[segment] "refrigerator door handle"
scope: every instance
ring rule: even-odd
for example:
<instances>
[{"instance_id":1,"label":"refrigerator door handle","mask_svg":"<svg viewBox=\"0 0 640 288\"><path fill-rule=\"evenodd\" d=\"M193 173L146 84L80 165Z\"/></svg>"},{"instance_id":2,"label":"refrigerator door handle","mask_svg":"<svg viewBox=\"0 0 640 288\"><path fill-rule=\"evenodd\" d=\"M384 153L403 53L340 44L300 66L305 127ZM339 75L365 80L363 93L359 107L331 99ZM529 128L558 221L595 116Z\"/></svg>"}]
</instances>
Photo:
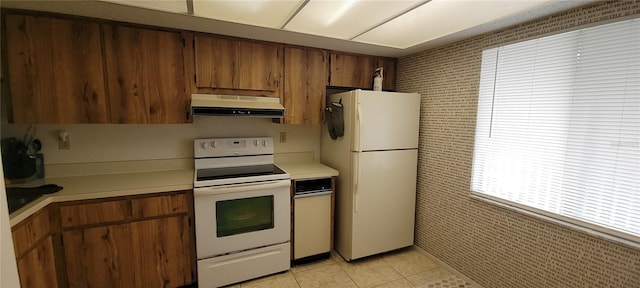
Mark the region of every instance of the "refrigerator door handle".
<instances>
[{"instance_id":1,"label":"refrigerator door handle","mask_svg":"<svg viewBox=\"0 0 640 288\"><path fill-rule=\"evenodd\" d=\"M354 170L356 174L355 173L354 186L355 186L353 191L354 191L353 195L354 195L353 199L354 203L354 213L358 213L358 183L360 175L359 162L359 155L355 154L357 155L354 155L355 160L354 163L355 165Z\"/></svg>"},{"instance_id":2,"label":"refrigerator door handle","mask_svg":"<svg viewBox=\"0 0 640 288\"><path fill-rule=\"evenodd\" d=\"M357 138L356 136L357 141L356 143L357 146L355 150L358 152L362 152L361 143L361 129L362 117L362 113L359 102L357 105L356 117L357 119Z\"/></svg>"}]
</instances>

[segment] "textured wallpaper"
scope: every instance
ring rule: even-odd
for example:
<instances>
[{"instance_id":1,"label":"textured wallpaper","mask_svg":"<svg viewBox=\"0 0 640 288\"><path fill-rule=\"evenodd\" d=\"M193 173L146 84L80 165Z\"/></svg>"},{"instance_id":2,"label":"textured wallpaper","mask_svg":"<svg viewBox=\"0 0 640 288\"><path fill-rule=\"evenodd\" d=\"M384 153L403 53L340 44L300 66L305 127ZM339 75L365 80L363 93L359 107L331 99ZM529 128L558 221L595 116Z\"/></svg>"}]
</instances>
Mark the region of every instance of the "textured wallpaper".
<instances>
[{"instance_id":1,"label":"textured wallpaper","mask_svg":"<svg viewBox=\"0 0 640 288\"><path fill-rule=\"evenodd\" d=\"M419 92L422 98L418 169L418 186L416 220L416 245L430 253L485 287L640 287L640 250L591 236L581 232L470 198L470 186L477 101L481 63L481 53L484 48L579 27L640 16L640 1L595 2L597 3L532 21L517 26L468 39L401 58L398 65L398 90L404 92Z\"/></svg>"}]
</instances>

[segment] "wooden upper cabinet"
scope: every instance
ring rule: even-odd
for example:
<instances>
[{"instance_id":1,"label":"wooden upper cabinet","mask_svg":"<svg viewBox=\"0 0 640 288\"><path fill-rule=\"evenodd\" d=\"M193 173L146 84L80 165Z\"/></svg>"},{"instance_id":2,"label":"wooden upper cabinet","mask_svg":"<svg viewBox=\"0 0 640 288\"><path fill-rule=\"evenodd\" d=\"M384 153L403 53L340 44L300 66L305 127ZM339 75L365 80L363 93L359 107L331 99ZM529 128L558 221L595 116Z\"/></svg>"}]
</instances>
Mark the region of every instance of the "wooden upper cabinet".
<instances>
[{"instance_id":1,"label":"wooden upper cabinet","mask_svg":"<svg viewBox=\"0 0 640 288\"><path fill-rule=\"evenodd\" d=\"M329 86L358 88L367 89L372 89L372 84L374 69L374 63L370 57L361 55L345 54L331 53Z\"/></svg>"},{"instance_id":2,"label":"wooden upper cabinet","mask_svg":"<svg viewBox=\"0 0 640 288\"><path fill-rule=\"evenodd\" d=\"M185 67L184 54L186 42L181 32L172 32L113 25L104 25L105 56L110 103L111 121L115 123L189 123L190 79Z\"/></svg>"},{"instance_id":3,"label":"wooden upper cabinet","mask_svg":"<svg viewBox=\"0 0 640 288\"><path fill-rule=\"evenodd\" d=\"M14 123L107 123L108 119L101 47L100 29L98 24L88 22L40 16L16 15L6 15L5 20L9 82Z\"/></svg>"},{"instance_id":4,"label":"wooden upper cabinet","mask_svg":"<svg viewBox=\"0 0 640 288\"><path fill-rule=\"evenodd\" d=\"M382 87L384 91L395 91L396 64L396 60L391 58L387 58L363 55L347 54L332 52L330 62L330 72L328 86L345 87L366 89L371 90L373 87L373 76L376 68L380 67L384 68L383 74L384 78Z\"/></svg>"},{"instance_id":5,"label":"wooden upper cabinet","mask_svg":"<svg viewBox=\"0 0 640 288\"><path fill-rule=\"evenodd\" d=\"M325 50L286 47L284 61L284 94L281 101L285 109L285 113L284 124L321 124L326 92L327 64L327 54Z\"/></svg>"},{"instance_id":6,"label":"wooden upper cabinet","mask_svg":"<svg viewBox=\"0 0 640 288\"><path fill-rule=\"evenodd\" d=\"M391 59L379 58L376 62L375 67L383 67L383 77L384 75L382 89L384 91L396 91L396 65L397 61Z\"/></svg>"},{"instance_id":7,"label":"wooden upper cabinet","mask_svg":"<svg viewBox=\"0 0 640 288\"><path fill-rule=\"evenodd\" d=\"M280 84L282 76L283 48L281 44L246 41L202 35L196 35L194 41L196 88L209 88L235 90L237 95L250 95L280 97Z\"/></svg>"}]
</instances>

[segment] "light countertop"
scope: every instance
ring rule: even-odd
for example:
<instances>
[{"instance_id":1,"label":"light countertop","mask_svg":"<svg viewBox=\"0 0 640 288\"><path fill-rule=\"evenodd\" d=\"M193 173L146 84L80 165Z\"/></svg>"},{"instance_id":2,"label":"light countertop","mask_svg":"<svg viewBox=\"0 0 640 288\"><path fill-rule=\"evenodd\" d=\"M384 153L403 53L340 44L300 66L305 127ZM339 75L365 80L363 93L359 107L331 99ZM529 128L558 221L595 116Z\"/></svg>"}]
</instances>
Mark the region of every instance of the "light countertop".
<instances>
[{"instance_id":1,"label":"light countertop","mask_svg":"<svg viewBox=\"0 0 640 288\"><path fill-rule=\"evenodd\" d=\"M29 186L37 186L52 183L63 187L63 190L57 192L52 194L45 195L14 212L10 214L10 226L15 225L49 204L55 202L71 201L121 196L188 190L193 189L193 169L175 170L131 173L98 175L94 175L63 177L49 178L31 183Z\"/></svg>"},{"instance_id":2,"label":"light countertop","mask_svg":"<svg viewBox=\"0 0 640 288\"><path fill-rule=\"evenodd\" d=\"M322 164L318 162L309 161L307 162L298 162L276 163L279 167L290 174L292 180L301 179L326 178L327 177L338 176L338 171L332 168Z\"/></svg>"},{"instance_id":3,"label":"light countertop","mask_svg":"<svg viewBox=\"0 0 640 288\"><path fill-rule=\"evenodd\" d=\"M181 168L173 170L140 172L126 171L129 173L111 173L115 164L104 165L98 170L88 165L83 165L79 168L71 167L77 170L86 169L102 172L106 174L89 175L57 174L63 176L47 178L29 183L28 187L33 187L45 184L56 184L63 187L61 191L51 194L45 195L10 214L10 226L15 225L51 203L112 197L156 193L167 192L193 189L194 172L192 168L188 169L182 164L174 166ZM307 179L337 176L338 171L320 163L312 161L303 161L301 162L293 162L275 163L282 169L289 173L292 179ZM142 164L140 163L118 163L117 166L125 165L129 167ZM69 167L65 167L65 173L69 172ZM141 163L147 166L149 163Z\"/></svg>"}]
</instances>

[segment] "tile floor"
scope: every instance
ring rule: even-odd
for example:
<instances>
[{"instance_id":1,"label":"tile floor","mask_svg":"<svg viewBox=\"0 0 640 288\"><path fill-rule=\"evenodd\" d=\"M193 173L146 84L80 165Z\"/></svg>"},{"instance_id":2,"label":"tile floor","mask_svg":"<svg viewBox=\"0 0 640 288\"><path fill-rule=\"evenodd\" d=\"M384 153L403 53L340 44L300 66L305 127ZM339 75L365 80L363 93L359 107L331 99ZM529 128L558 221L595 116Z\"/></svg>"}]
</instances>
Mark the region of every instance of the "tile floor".
<instances>
[{"instance_id":1,"label":"tile floor","mask_svg":"<svg viewBox=\"0 0 640 288\"><path fill-rule=\"evenodd\" d=\"M438 265L428 257L411 247L396 251L363 259L347 262L338 254L333 251L331 258L301 265L296 265L286 272L260 278L229 286L233 288L250 288L267 287L290 288L314 288L318 287L345 288L368 288L372 287L385 288L410 288L414 287L439 288L472 288L473 286L457 275Z\"/></svg>"}]
</instances>

